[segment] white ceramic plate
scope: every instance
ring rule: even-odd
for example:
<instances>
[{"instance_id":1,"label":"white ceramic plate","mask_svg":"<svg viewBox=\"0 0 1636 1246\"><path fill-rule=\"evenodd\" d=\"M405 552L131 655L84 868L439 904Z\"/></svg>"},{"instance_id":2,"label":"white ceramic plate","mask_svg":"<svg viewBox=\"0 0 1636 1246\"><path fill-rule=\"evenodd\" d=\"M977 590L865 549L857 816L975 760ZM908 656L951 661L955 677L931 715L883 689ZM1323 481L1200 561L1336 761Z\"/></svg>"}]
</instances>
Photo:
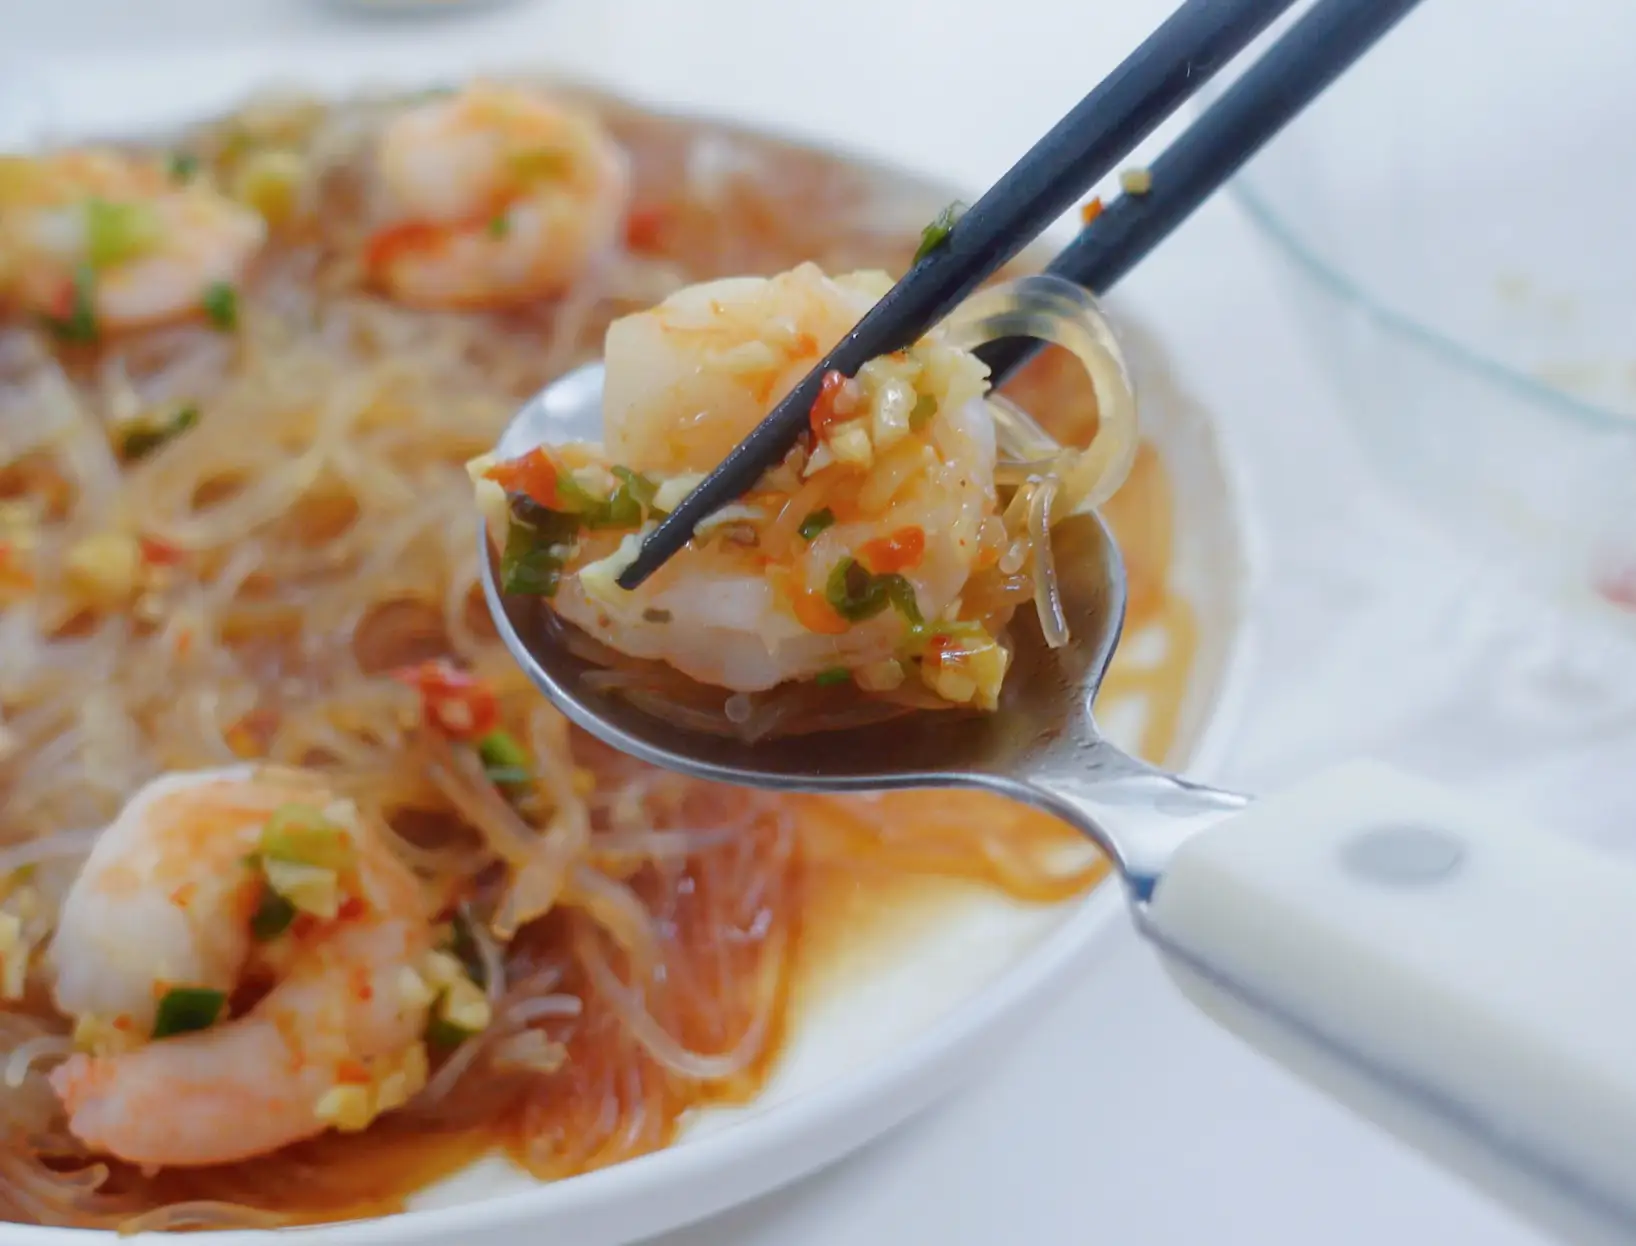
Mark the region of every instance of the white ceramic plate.
<instances>
[{"instance_id":1,"label":"white ceramic plate","mask_svg":"<svg viewBox=\"0 0 1636 1246\"><path fill-rule=\"evenodd\" d=\"M1105 885L1081 902L1042 909L991 898L962 900L852 966L843 986L810 1004L764 1094L750 1107L704 1112L667 1151L545 1186L494 1160L422 1193L406 1216L279 1233L280 1239L348 1246L378 1243L555 1241L580 1246L616 1246L700 1220L813 1172L891 1129L992 1062L1049 997L1080 971L1112 924L1124 920L1124 901L1116 886ZM1171 764L1206 776L1222 757L1248 670L1245 622L1252 583L1249 538L1236 480L1209 412L1178 388L1152 336L1126 321L1123 336L1141 395L1143 426L1167 462L1178 503L1175 585L1197 610L1202 638ZM52 138L159 130L230 105L249 88L270 78L335 94L360 84L344 65L315 60L295 75L242 56L125 67L105 62L93 73L43 75ZM0 1246L59 1246L89 1238L85 1233L0 1224ZM903 205L912 223L925 220L925 207L954 197L935 187L907 182ZM204 1234L203 1241L248 1241L263 1234Z\"/></svg>"}]
</instances>

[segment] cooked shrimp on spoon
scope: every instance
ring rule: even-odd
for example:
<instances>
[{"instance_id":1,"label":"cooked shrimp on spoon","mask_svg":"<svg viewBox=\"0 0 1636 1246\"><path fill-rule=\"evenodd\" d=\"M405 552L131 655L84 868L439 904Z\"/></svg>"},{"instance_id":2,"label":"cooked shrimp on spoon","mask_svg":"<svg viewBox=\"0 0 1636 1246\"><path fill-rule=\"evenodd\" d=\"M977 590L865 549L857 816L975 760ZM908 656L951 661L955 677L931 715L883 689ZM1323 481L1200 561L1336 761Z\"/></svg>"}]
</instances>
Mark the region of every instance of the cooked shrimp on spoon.
<instances>
[{"instance_id":1,"label":"cooked shrimp on spoon","mask_svg":"<svg viewBox=\"0 0 1636 1246\"><path fill-rule=\"evenodd\" d=\"M791 708L815 688L835 690L820 701L864 694L882 706L995 708L1009 658L1006 624L1019 603L1052 593L1048 549L1032 539L1052 518L1110 495L1136 450L1129 384L1104 326L1082 291L1038 277L991 291L948 326L848 377L833 375L812 410L809 434L748 496L710 517L673 564L633 593L614 583L657 518L676 505L891 285L885 273L826 274L809 264L773 277L719 281L681 290L651 310L616 321L607 334L600 440L570 440L471 465L500 555L500 580L506 591L539 597L556 614L626 658L656 662L724 692L729 718L751 702L782 706L779 730L799 729L803 715ZM1053 319L1054 333L1091 368L1101 402L1101 429L1090 451L1065 452L1016 408L987 399L987 371L969 349L1018 306ZM639 695L652 682L627 671ZM762 716L737 722L754 733Z\"/></svg>"}]
</instances>

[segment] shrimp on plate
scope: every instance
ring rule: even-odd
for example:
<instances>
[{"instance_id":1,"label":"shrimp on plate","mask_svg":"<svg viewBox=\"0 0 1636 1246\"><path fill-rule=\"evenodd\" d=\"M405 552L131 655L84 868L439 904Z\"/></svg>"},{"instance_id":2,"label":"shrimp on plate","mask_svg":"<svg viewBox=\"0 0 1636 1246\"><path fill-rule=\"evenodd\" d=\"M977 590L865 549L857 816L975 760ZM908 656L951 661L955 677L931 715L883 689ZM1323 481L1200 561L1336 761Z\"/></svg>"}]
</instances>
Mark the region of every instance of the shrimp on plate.
<instances>
[{"instance_id":1,"label":"shrimp on plate","mask_svg":"<svg viewBox=\"0 0 1636 1246\"><path fill-rule=\"evenodd\" d=\"M605 445L546 446L506 463L481 458L471 466L481 504L503 553L500 571L509 591L548 596L559 615L627 656L664 662L697 682L753 694L789 682L848 683L873 693L992 708L1009 658L998 637L1005 620L973 578L991 579L1009 544L995 486L996 431L985 402L987 368L934 331L905 351L870 362L851 380L831 372L812 411L810 436L749 495L706 519L692 543L640 589L627 593L614 583L651 526L732 449L892 284L883 272L828 276L811 263L775 277L717 281L681 290L656 307L613 323L606 338Z\"/></svg>"},{"instance_id":2,"label":"shrimp on plate","mask_svg":"<svg viewBox=\"0 0 1636 1246\"><path fill-rule=\"evenodd\" d=\"M76 1052L49 1074L75 1136L96 1152L155 1167L219 1164L258 1155L334 1128L357 1130L418 1092L428 1073L423 1037L433 1016L471 1031L486 1025L487 1002L451 956L436 949L431 910L418 879L393 853L380 830L304 772L247 768L166 776L137 793L99 839L68 894L50 952L57 1006L75 1021Z\"/></svg>"},{"instance_id":3,"label":"shrimp on plate","mask_svg":"<svg viewBox=\"0 0 1636 1246\"><path fill-rule=\"evenodd\" d=\"M391 222L370 241L365 263L373 277L396 301L422 308L469 308L503 306L560 293L581 276L620 234L631 188L627 157L591 115L536 90L477 83L454 95L432 101L396 117L381 140L377 164Z\"/></svg>"},{"instance_id":4,"label":"shrimp on plate","mask_svg":"<svg viewBox=\"0 0 1636 1246\"><path fill-rule=\"evenodd\" d=\"M134 329L205 315L224 328L230 320L233 292L268 236L262 217L197 179L180 180L153 157L87 148L41 157L0 157L0 300L41 316L66 340L94 341L103 333Z\"/></svg>"}]
</instances>

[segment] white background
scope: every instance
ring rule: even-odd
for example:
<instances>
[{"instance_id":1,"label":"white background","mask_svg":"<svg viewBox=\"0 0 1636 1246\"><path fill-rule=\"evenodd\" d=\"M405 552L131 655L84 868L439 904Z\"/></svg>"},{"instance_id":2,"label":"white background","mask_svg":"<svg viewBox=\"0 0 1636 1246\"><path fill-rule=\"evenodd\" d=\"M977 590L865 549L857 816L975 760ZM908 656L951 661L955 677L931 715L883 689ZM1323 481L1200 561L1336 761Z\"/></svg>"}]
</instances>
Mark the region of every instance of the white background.
<instances>
[{"instance_id":1,"label":"white background","mask_svg":"<svg viewBox=\"0 0 1636 1246\"><path fill-rule=\"evenodd\" d=\"M834 1242L1150 1246L1377 1246L1382 1243L1519 1246L1537 1239L1395 1145L1289 1081L1188 1012L1133 937L1123 937L994 1072L927 1116L817 1179L664 1241L664 1246L831 1246ZM96 58L188 49L219 51L224 73L242 59L297 69L305 47L348 45L365 64L431 63L450 78L475 67L568 63L584 48L653 100L735 112L765 125L830 140L977 188L991 180L1169 11L1167 0L524 0L474 12L403 19L368 17L314 0L0 0L0 92L8 73L56 62L91 72ZM1374 495L1248 226L1225 199L1209 206L1126 284L1123 295L1174 351L1184 386L1209 400L1252 476L1265 559L1255 619L1263 663L1228 779L1260 788L1357 749L1379 752L1511 797L1543 779L1527 766L1484 767L1473 720L1496 715L1456 677L1469 652L1451 650L1446 635L1471 607L1446 591L1453 562L1435 537ZM1614 813L1613 798L1558 810L1574 831L1602 836ZM1575 763L1595 774L1630 762L1578 747Z\"/></svg>"}]
</instances>

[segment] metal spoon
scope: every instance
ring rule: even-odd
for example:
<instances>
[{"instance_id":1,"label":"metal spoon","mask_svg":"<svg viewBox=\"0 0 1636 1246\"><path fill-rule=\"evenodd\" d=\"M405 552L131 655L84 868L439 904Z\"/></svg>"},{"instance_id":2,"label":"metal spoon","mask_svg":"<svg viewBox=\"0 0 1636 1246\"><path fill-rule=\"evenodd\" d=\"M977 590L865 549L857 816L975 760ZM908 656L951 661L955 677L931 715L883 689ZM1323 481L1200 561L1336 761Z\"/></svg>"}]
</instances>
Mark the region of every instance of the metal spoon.
<instances>
[{"instance_id":1,"label":"metal spoon","mask_svg":"<svg viewBox=\"0 0 1636 1246\"><path fill-rule=\"evenodd\" d=\"M1091 706L1119 638L1127 599L1122 559L1095 515L1074 515L1053 529L1054 550L1072 645L1049 650L1028 610L1013 621L1014 658L996 713L978 716L942 712L860 728L751 743L681 729L582 679L593 667L560 642L541 601L502 594L486 538L482 558L485 595L504 643L535 684L577 726L641 760L696 777L782 791L845 792L918 787L979 787L1042 807L1084 832L1110 857L1127 886L1139 927L1187 995L1236 1034L1543 1225L1578 1242L1636 1242L1636 952L1636 870L1382 766L1354 764L1261 802L1203 786L1128 757L1098 733ZM600 437L601 367L591 365L548 387L515 416L496 449L509 458L543 443Z\"/></svg>"},{"instance_id":2,"label":"metal spoon","mask_svg":"<svg viewBox=\"0 0 1636 1246\"><path fill-rule=\"evenodd\" d=\"M1021 612L1013 634L1016 650L997 713L990 715L927 714L908 732L901 719L845 731L781 737L756 743L698 733L654 717L614 692L598 691L582 678L596 667L550 637L546 606L499 592L492 555L484 546L484 588L502 639L527 675L571 721L609 744L655 765L712 780L783 791L858 791L921 787L981 787L1040 806L1078 827L1109 855L1138 899L1146 899L1175 844L1206 819L1240 809L1244 798L1194 784L1129 757L1098 734L1090 706L1119 639L1126 606L1126 578L1117 549L1097 516L1082 514L1058 525L1055 543L1065 610L1076 643L1060 651L1047 648L1031 611ZM510 424L497 449L503 458L562 439L591 413L600 428L601 367L594 365L572 373L534 398Z\"/></svg>"}]
</instances>

